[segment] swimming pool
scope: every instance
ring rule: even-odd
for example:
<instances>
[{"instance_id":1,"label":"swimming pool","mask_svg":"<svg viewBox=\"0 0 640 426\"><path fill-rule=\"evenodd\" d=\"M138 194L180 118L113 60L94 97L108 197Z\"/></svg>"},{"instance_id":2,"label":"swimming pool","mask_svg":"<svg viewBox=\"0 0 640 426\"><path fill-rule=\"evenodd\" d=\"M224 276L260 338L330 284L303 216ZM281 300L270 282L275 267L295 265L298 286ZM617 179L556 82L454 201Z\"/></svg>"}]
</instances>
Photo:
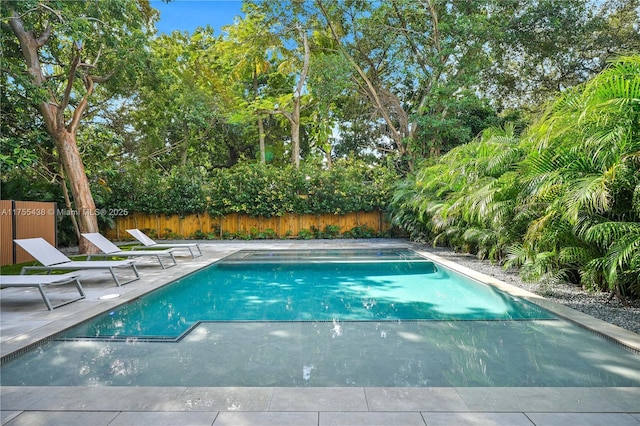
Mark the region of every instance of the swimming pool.
<instances>
[{"instance_id":1,"label":"swimming pool","mask_svg":"<svg viewBox=\"0 0 640 426\"><path fill-rule=\"evenodd\" d=\"M516 298L439 266L407 250L361 252L332 250L323 252L271 252L241 251L197 273L188 276L135 302L114 310L65 334L66 339L82 338L178 340L203 322L214 321L402 321L417 320L500 320L555 319L552 315L535 305Z\"/></svg>"},{"instance_id":2,"label":"swimming pool","mask_svg":"<svg viewBox=\"0 0 640 426\"><path fill-rule=\"evenodd\" d=\"M3 365L1 385L221 386L640 386L639 357L569 322L558 319L536 305L504 294L406 250L333 251L242 251L200 271L64 334L60 338Z\"/></svg>"}]
</instances>

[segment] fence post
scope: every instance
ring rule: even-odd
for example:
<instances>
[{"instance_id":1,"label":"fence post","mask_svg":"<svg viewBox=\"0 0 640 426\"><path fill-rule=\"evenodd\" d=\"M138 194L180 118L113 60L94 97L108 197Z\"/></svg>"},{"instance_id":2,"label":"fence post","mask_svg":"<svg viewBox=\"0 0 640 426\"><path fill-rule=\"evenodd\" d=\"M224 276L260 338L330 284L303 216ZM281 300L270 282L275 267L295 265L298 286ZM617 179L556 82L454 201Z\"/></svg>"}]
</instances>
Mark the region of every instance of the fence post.
<instances>
[{"instance_id":1,"label":"fence post","mask_svg":"<svg viewBox=\"0 0 640 426\"><path fill-rule=\"evenodd\" d=\"M12 199L10 203L11 207L11 228L12 226L11 235L12 235L11 240L12 249L11 264L15 264L17 256L17 245L12 242L17 238L16 231L17 227L15 211L15 201Z\"/></svg>"}]
</instances>

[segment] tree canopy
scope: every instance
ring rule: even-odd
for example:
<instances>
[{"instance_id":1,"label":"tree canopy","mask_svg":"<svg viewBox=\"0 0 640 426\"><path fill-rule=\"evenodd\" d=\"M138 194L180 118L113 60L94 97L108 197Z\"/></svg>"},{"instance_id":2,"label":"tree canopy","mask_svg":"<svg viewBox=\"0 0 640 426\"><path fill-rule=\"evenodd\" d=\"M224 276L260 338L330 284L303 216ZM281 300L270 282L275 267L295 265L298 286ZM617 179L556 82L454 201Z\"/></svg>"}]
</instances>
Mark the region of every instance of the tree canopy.
<instances>
[{"instance_id":1,"label":"tree canopy","mask_svg":"<svg viewBox=\"0 0 640 426\"><path fill-rule=\"evenodd\" d=\"M19 158L7 161L15 166L25 166L32 163L30 154L42 147L42 155L54 157L59 164L59 174L66 200L70 203L67 193L67 180L76 206L78 233L98 231L95 206L85 168L77 143L77 134L87 116L97 114L93 107L107 102L114 97L126 94L136 74L137 65L142 58L147 38L146 26L153 21L153 10L144 2L139 3L123 0L115 0L106 3L90 2L9 1L1 4L3 53L2 58L3 86L14 113L27 112L26 116L11 115L12 120L6 124L8 148L12 148ZM26 126L38 137L26 141L17 129ZM22 123L30 119L38 123L39 131L36 126ZM46 147L45 132L54 145Z\"/></svg>"},{"instance_id":2,"label":"tree canopy","mask_svg":"<svg viewBox=\"0 0 640 426\"><path fill-rule=\"evenodd\" d=\"M27 193L14 183L29 178L35 187L55 182L60 186L49 191L51 197L88 212L117 199L112 190L130 177L151 175L180 186L180 175L205 182L216 179L220 170L260 163L279 171L295 167L321 174L340 161L363 161L371 168L388 168L404 177L395 196L398 209L395 217L416 232L457 246L456 232L467 236L464 245L503 261L512 254L515 235L527 235L520 243L523 250L541 246L527 216L535 211L541 225L575 226L582 212L591 208L597 217L635 222L633 201L614 201L635 194L619 181L609 189L610 179L630 179L627 165L632 155L627 142L613 145L608 158L587 133L587 126L609 141L622 137L623 127L605 128L610 111L598 111L599 120L587 121L594 99L583 94L628 60L607 65L617 57L633 58L640 49L640 0L542 0L531 2L496 0L461 2L442 0L390 0L385 2L322 0L269 2L244 0L243 15L224 28L157 34L154 27L158 14L147 0L79 1L29 0L0 3L2 107L0 158L3 197ZM512 197L528 195L526 213L515 214ZM77 226L82 230L96 230L95 214ZM560 216L544 214L552 196ZM583 231L580 243L591 248L592 232ZM575 237L571 232L553 243L563 247ZM513 187L509 176L515 173L524 187ZM578 146L593 155L585 160L576 153ZM602 100L602 106L634 101ZM455 172L446 171L445 162L457 164ZM544 143L530 135L548 133ZM568 186L569 176L579 179L576 187ZM453 218L466 205L460 224ZM609 171L595 179L592 169ZM602 191L579 195L579 188ZM552 167L542 180L540 167ZM469 183L468 170L479 172ZM606 274L614 274L610 257Z\"/></svg>"}]
</instances>

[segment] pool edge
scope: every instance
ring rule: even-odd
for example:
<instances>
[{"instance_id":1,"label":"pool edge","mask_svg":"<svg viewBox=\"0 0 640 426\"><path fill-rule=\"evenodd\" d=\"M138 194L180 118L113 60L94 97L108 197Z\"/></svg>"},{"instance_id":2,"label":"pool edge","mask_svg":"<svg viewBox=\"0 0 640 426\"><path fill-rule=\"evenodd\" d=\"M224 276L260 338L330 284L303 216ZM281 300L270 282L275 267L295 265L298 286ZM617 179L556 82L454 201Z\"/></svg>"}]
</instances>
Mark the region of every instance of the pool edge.
<instances>
[{"instance_id":1,"label":"pool edge","mask_svg":"<svg viewBox=\"0 0 640 426\"><path fill-rule=\"evenodd\" d=\"M57 320L24 334L18 335L0 345L0 359L3 363L52 338L71 327L116 307L129 302L185 276L210 265L242 249L230 247L217 253L215 257L208 258L202 257L192 260L172 270L157 270L149 276L124 287L130 288L135 287L133 291L127 293L124 297L107 301L100 301L80 312L72 312L67 317ZM578 311L497 279L441 257L434 253L427 251L420 244L394 242L391 246L409 248L424 257L452 269L457 272L497 288L515 297L520 297L538 305L558 316L581 326L601 336L612 343L620 345L640 355L640 335ZM74 303L66 306L72 308Z\"/></svg>"},{"instance_id":2,"label":"pool edge","mask_svg":"<svg viewBox=\"0 0 640 426\"><path fill-rule=\"evenodd\" d=\"M456 263L424 250L414 249L419 254L464 275L497 288L515 297L523 298L543 308L564 319L574 323L590 331L599 335L609 341L635 353L640 356L640 335L620 327L556 302L547 299L540 295L528 291Z\"/></svg>"},{"instance_id":3,"label":"pool edge","mask_svg":"<svg viewBox=\"0 0 640 426\"><path fill-rule=\"evenodd\" d=\"M205 259L201 257L183 264L169 270L155 270L150 272L148 277L141 274L141 279L122 287L117 287L118 290L124 292L123 296L116 299L104 300L94 300L84 299L93 304L78 311L70 312L64 317L52 321L29 332L17 335L7 341L3 341L0 347L0 365L34 348L43 343L52 339L74 326L139 298L162 287L167 285L178 279L198 271L218 261L228 254L213 258ZM43 316L57 314L50 311L41 313ZM74 308L74 304L69 304L69 310Z\"/></svg>"}]
</instances>

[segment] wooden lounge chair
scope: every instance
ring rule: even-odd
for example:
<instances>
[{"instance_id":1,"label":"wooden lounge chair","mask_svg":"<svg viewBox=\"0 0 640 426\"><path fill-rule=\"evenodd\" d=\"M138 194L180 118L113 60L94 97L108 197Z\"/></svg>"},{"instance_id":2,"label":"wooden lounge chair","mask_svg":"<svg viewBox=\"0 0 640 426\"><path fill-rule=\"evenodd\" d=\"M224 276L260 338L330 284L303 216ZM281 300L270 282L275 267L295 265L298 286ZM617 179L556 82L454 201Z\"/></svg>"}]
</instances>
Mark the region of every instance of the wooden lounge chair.
<instances>
[{"instance_id":1,"label":"wooden lounge chair","mask_svg":"<svg viewBox=\"0 0 640 426\"><path fill-rule=\"evenodd\" d=\"M13 241L30 254L42 264L42 266L26 266L21 269L21 276L31 270L45 270L50 273L54 270L80 270L103 269L109 270L117 286L127 284L140 278L138 271L133 260L110 261L73 261L66 256L42 238L30 238L28 239L17 239ZM114 271L117 268L131 268L136 277L123 283L120 282Z\"/></svg>"},{"instance_id":2,"label":"wooden lounge chair","mask_svg":"<svg viewBox=\"0 0 640 426\"><path fill-rule=\"evenodd\" d=\"M145 246L143 247L154 248L187 248L191 254L193 258L202 256L202 253L198 243L178 243L174 244L170 243L157 243L142 232L137 229L130 229L125 230ZM197 249L198 252L197 256L193 249Z\"/></svg>"},{"instance_id":3,"label":"wooden lounge chair","mask_svg":"<svg viewBox=\"0 0 640 426\"><path fill-rule=\"evenodd\" d=\"M177 249L173 248L162 250L138 250L124 251L110 241L99 233L84 233L81 235L95 246L103 253L99 254L92 254L87 257L87 260L91 260L91 258L98 256L105 258L109 256L133 257L140 256L152 256L156 257L163 269L178 265L173 252ZM162 262L162 256L171 258L173 264L167 266Z\"/></svg>"},{"instance_id":4,"label":"wooden lounge chair","mask_svg":"<svg viewBox=\"0 0 640 426\"><path fill-rule=\"evenodd\" d=\"M75 272L56 275L4 275L0 276L0 287L37 287L48 310L51 310L84 298L85 296L80 282L78 278L79 274ZM75 283L77 289L81 297L70 300L64 302L53 306L44 290L43 286L52 285L59 285L71 283Z\"/></svg>"}]
</instances>

